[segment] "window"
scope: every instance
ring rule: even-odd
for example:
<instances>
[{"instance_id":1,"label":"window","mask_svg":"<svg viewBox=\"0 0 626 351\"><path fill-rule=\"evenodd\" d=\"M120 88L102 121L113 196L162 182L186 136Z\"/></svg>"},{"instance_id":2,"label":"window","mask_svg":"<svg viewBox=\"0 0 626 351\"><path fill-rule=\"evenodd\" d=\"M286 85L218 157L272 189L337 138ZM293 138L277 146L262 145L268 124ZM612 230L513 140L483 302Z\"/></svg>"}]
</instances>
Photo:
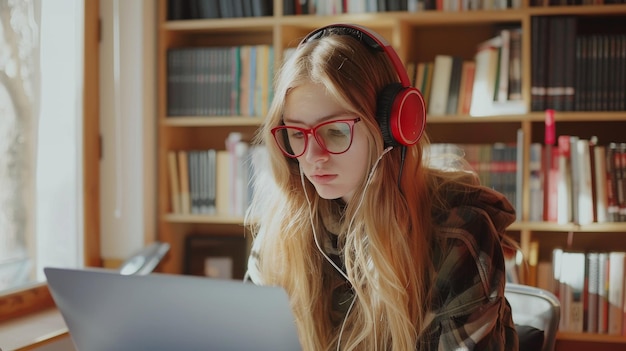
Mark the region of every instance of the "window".
<instances>
[{"instance_id":1,"label":"window","mask_svg":"<svg viewBox=\"0 0 626 351\"><path fill-rule=\"evenodd\" d=\"M0 290L14 289L30 283L43 281L42 266L82 266L83 188L82 122L83 66L83 0L38 0L18 1L0 0L0 222Z\"/></svg>"}]
</instances>

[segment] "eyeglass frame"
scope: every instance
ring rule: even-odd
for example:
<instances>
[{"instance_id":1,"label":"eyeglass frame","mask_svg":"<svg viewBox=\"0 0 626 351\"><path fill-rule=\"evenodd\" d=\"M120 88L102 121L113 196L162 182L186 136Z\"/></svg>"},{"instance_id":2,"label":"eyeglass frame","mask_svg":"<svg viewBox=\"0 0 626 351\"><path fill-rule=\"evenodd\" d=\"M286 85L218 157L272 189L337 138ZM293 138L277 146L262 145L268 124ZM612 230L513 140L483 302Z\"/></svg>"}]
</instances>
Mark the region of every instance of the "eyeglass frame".
<instances>
[{"instance_id":1,"label":"eyeglass frame","mask_svg":"<svg viewBox=\"0 0 626 351\"><path fill-rule=\"evenodd\" d=\"M278 147L284 155L290 158L298 158L305 154L307 150L309 142L309 135L312 135L320 148L326 152L335 155L342 154L348 151L352 145L354 134L354 125L362 120L361 116L356 118L348 119L331 120L320 123L310 128L305 128L294 126L288 126L284 124L271 128L271 132ZM329 124L337 123L338 122L347 123L350 129L350 142L344 151L338 152L333 152L327 149L322 140L319 140L316 132L319 128ZM284 150L278 138L283 136L278 136L278 132L284 129L296 129L304 134L305 141L303 151L297 155L293 155ZM283 142L283 145L287 146L288 145Z\"/></svg>"}]
</instances>

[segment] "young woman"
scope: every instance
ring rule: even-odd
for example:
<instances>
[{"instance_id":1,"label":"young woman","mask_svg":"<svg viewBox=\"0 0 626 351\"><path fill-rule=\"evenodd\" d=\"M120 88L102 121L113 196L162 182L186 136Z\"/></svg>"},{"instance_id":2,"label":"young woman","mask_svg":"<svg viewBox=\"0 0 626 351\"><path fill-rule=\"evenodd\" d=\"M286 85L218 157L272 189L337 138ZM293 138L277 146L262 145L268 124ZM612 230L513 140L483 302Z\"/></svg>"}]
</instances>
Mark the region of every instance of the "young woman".
<instances>
[{"instance_id":1,"label":"young woman","mask_svg":"<svg viewBox=\"0 0 626 351\"><path fill-rule=\"evenodd\" d=\"M429 140L424 134L425 110L421 93L412 87L397 54L379 35L361 26L338 24L316 30L307 36L283 66L277 78L273 103L257 138L268 150L270 177L258 176L256 183L257 190L249 216L255 239L249 260L247 278L257 284L282 286L287 291L295 314L301 342L304 350L516 350L518 342L509 306L504 297L505 272L503 254L504 230L515 218L513 208L502 195L477 184L476 177L468 172L429 168L424 152Z\"/></svg>"}]
</instances>

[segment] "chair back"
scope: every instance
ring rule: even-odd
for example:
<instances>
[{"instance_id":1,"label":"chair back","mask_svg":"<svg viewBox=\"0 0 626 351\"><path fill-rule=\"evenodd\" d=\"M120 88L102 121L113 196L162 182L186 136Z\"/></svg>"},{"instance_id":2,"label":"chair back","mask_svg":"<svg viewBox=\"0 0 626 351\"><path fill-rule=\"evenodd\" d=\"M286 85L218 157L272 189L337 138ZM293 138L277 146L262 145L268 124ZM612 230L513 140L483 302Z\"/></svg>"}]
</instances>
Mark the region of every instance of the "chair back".
<instances>
[{"instance_id":1,"label":"chair back","mask_svg":"<svg viewBox=\"0 0 626 351\"><path fill-rule=\"evenodd\" d=\"M560 302L556 296L548 291L540 288L525 285L510 283L506 283L505 288L505 296L511 306L513 320L516 325L529 326L536 328L544 332L544 342L541 351L550 351L554 350L556 340L556 336L560 318Z\"/></svg>"}]
</instances>

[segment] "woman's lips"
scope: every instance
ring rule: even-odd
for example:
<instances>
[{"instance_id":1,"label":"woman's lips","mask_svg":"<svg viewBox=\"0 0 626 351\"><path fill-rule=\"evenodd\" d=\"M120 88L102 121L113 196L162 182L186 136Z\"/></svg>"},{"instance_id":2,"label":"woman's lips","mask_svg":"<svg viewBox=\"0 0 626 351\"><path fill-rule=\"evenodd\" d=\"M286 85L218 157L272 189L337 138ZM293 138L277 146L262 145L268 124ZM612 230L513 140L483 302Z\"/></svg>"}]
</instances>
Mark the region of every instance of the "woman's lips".
<instances>
[{"instance_id":1,"label":"woman's lips","mask_svg":"<svg viewBox=\"0 0 626 351\"><path fill-rule=\"evenodd\" d=\"M318 184L326 184L337 178L337 175L333 174L319 174L315 175L311 175L311 177L310 177L312 181Z\"/></svg>"}]
</instances>

